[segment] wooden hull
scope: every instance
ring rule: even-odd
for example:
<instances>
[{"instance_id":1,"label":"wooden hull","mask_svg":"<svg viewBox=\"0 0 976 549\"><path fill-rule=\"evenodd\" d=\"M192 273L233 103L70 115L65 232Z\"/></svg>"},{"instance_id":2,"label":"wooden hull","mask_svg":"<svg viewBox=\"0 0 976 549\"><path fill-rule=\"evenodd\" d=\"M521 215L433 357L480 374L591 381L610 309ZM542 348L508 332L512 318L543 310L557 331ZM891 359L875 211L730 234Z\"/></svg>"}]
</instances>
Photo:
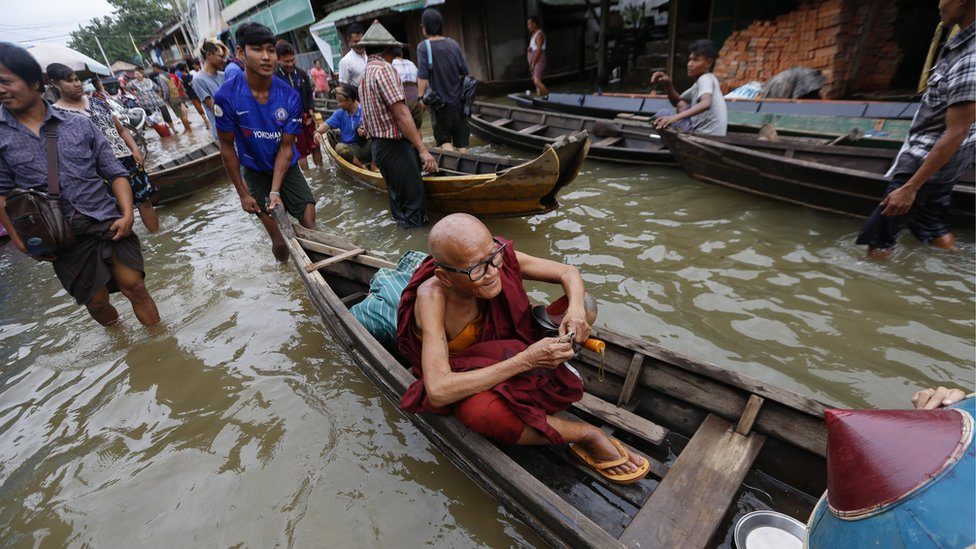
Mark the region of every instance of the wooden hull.
<instances>
[{"instance_id":1,"label":"wooden hull","mask_svg":"<svg viewBox=\"0 0 976 549\"><path fill-rule=\"evenodd\" d=\"M918 103L854 102L839 101L727 100L729 132L754 133L764 124L774 125L781 135L831 139L845 135L855 128L867 133L879 129L889 135L883 137L862 138L854 146L889 148L899 148L907 134ZM599 118L614 118L621 114L652 116L659 110L672 107L667 99L658 95L641 95L607 94L601 95L552 93L548 98L530 98L519 95L508 96L521 107Z\"/></svg>"},{"instance_id":2,"label":"wooden hull","mask_svg":"<svg viewBox=\"0 0 976 549\"><path fill-rule=\"evenodd\" d=\"M512 159L488 157L435 149L431 150L442 170L438 174L423 177L429 209L444 213L462 212L482 217L524 216L547 212L558 207L557 194L576 177L589 148L589 137L583 132L570 139L564 139L554 146L545 147L540 156L528 162ZM326 151L341 173L378 191L387 192L386 182L380 173L358 167L342 158L335 151L334 138L329 138L325 144Z\"/></svg>"},{"instance_id":3,"label":"wooden hull","mask_svg":"<svg viewBox=\"0 0 976 549\"><path fill-rule=\"evenodd\" d=\"M472 107L472 114L469 122L476 134L489 141L532 151L539 151L555 141L558 137L584 131L594 134L594 125L605 122L597 119L549 113L508 106L476 102ZM674 165L674 159L662 142L645 129L631 129L613 137L596 138L590 147L589 157L594 159L626 163L656 165Z\"/></svg>"},{"instance_id":4,"label":"wooden hull","mask_svg":"<svg viewBox=\"0 0 976 549\"><path fill-rule=\"evenodd\" d=\"M192 151L174 160L149 168L148 175L158 190L152 199L153 204L160 204L176 200L192 194L217 182L223 172L223 166L219 151L219 146L215 143L210 143Z\"/></svg>"},{"instance_id":5,"label":"wooden hull","mask_svg":"<svg viewBox=\"0 0 976 549\"><path fill-rule=\"evenodd\" d=\"M766 498L753 489L776 491L775 508L805 521L826 485L825 465L826 437L822 404L792 393L603 328L597 328L593 336L606 340L605 381L598 381L601 358L586 350L573 364L582 374L588 394L569 411L575 416L607 428L650 459L652 476L632 486L614 486L597 480L561 447L499 447L465 427L452 416L413 413L407 416L451 461L550 544L559 547L710 547L725 538L745 502ZM347 308L363 298L376 268L395 268L394 264L370 252L317 269L311 264L354 248L342 238L293 226L279 208L274 217L286 239L293 262L328 330L347 348L358 368L395 404L414 379L406 368L368 333ZM673 453L685 448L674 461Z\"/></svg>"},{"instance_id":6,"label":"wooden hull","mask_svg":"<svg viewBox=\"0 0 976 549\"><path fill-rule=\"evenodd\" d=\"M878 204L889 182L883 174L891 164L893 156L884 150L873 151L850 147L803 146L755 140L713 138L665 131L660 134L686 173L697 179L812 208L862 218L869 216ZM955 186L948 220L955 227L968 228L974 227L974 188L970 183Z\"/></svg>"}]
</instances>

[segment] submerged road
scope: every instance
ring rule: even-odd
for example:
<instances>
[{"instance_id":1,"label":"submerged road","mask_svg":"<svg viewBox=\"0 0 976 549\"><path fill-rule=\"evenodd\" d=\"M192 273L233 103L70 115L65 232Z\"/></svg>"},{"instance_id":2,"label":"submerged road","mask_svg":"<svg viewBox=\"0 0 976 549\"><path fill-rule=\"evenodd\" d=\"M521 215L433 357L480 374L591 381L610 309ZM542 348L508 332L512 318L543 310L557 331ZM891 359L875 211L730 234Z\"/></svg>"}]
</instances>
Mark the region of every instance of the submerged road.
<instances>
[{"instance_id":1,"label":"submerged road","mask_svg":"<svg viewBox=\"0 0 976 549\"><path fill-rule=\"evenodd\" d=\"M290 264L278 265L271 258L269 241L256 220L243 213L230 183L223 179L211 188L160 209L162 232L148 236L137 219L148 271L147 285L158 302L164 325L154 331L140 327L121 295L113 298L122 315L122 326L103 330L61 289L49 265L32 262L8 245L0 248L0 539L12 545L172 546L422 546L536 546L538 539L458 471L366 379L324 329ZM578 179L560 196L561 208L546 215L488 221L490 229L515 241L520 250L577 265L600 302L602 324L828 402L851 407L908 407L911 393L921 387L949 382L973 391L975 289L973 231L961 232L963 254L953 255L923 248L908 237L889 263L868 262L853 241L860 222L758 198L689 179L681 171L594 163L586 163ZM386 214L386 197L339 178L328 164L310 172L320 226L394 259L404 250L425 248L426 230L402 231ZM196 134L151 144L158 159L210 138L201 127ZM556 289L529 285L535 299L554 299ZM516 151L481 144L474 151L529 156Z\"/></svg>"}]
</instances>

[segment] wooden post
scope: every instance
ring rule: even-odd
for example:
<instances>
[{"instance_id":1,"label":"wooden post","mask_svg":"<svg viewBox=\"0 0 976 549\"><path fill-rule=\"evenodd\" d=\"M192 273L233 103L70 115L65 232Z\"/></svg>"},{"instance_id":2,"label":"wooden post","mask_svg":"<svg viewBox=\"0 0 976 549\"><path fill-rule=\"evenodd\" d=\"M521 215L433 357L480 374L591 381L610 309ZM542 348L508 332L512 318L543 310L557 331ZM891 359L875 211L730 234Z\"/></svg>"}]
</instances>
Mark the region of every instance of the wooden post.
<instances>
[{"instance_id":1,"label":"wooden post","mask_svg":"<svg viewBox=\"0 0 976 549\"><path fill-rule=\"evenodd\" d=\"M678 4L679 0L670 0L668 10L669 19L668 20L668 55L666 67L667 73L672 79L675 77L674 71L677 42L677 32Z\"/></svg>"},{"instance_id":2,"label":"wooden post","mask_svg":"<svg viewBox=\"0 0 976 549\"><path fill-rule=\"evenodd\" d=\"M600 20L598 44L598 81L601 85L606 82L608 73L607 66L607 31L610 8L610 0L601 0L600 5Z\"/></svg>"},{"instance_id":3,"label":"wooden post","mask_svg":"<svg viewBox=\"0 0 976 549\"><path fill-rule=\"evenodd\" d=\"M481 31L485 49L485 57L487 64L487 70L484 72L485 80L493 82L494 78L491 42L487 25L486 2L481 2Z\"/></svg>"},{"instance_id":4,"label":"wooden post","mask_svg":"<svg viewBox=\"0 0 976 549\"><path fill-rule=\"evenodd\" d=\"M866 8L865 18L857 34L858 34L853 50L849 67L845 77L845 81L841 83L835 82L834 90L840 89L841 92L840 97L848 97L854 90L860 67L863 52L866 40L870 34L878 7L877 0L870 0ZM836 62L835 58L832 62Z\"/></svg>"}]
</instances>

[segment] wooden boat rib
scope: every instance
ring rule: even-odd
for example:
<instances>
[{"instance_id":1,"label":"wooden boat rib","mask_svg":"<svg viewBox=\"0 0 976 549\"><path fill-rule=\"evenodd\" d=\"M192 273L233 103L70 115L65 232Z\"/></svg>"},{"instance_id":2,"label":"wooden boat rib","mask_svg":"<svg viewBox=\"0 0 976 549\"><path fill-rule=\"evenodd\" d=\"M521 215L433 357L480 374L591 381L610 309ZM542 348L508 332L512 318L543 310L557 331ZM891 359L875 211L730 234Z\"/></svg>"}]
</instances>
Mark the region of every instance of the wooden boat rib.
<instances>
[{"instance_id":1,"label":"wooden boat rib","mask_svg":"<svg viewBox=\"0 0 976 549\"><path fill-rule=\"evenodd\" d=\"M176 200L194 193L219 181L223 170L218 143L209 143L174 159L148 168L147 172L151 180L158 190L152 199L153 204L160 204Z\"/></svg>"},{"instance_id":2,"label":"wooden boat rib","mask_svg":"<svg viewBox=\"0 0 976 549\"><path fill-rule=\"evenodd\" d=\"M589 138L585 131L560 139L545 147L541 155L530 161L516 159L484 156L432 148L430 151L438 162L439 172L422 177L427 194L428 207L432 210L446 213L463 212L482 217L523 216L547 212L558 207L557 196L560 190L574 180L589 150ZM340 172L379 191L387 192L385 181L380 173L359 167L340 157L335 149L338 138L330 131L324 144L329 157L333 160Z\"/></svg>"},{"instance_id":3,"label":"wooden boat rib","mask_svg":"<svg viewBox=\"0 0 976 549\"><path fill-rule=\"evenodd\" d=\"M642 453L651 462L651 475L634 486L611 485L597 479L560 447L500 447L469 430L452 416L413 414L407 416L451 461L550 544L557 547L710 547L725 540L737 517L774 492L773 507L804 522L826 486L824 405L805 397L598 326L593 335L606 341L605 380L600 382L601 358L586 350L573 364L583 376L586 395L566 414L598 424ZM394 403L415 379L393 354L376 341L348 309L364 298L377 268L395 268L394 264L373 253L356 248L342 238L292 225L279 207L273 214L287 242L292 260L328 330L346 347L357 367Z\"/></svg>"},{"instance_id":4,"label":"wooden boat rib","mask_svg":"<svg viewBox=\"0 0 976 549\"><path fill-rule=\"evenodd\" d=\"M873 150L853 147L812 145L790 141L776 142L738 136L718 138L667 131L662 131L661 136L683 169L694 178L764 196L825 211L864 218L870 215L878 204L890 180L883 175L891 165L896 152L882 149ZM975 224L973 173L972 168L954 188L949 213L949 222L956 227L972 228Z\"/></svg>"},{"instance_id":5,"label":"wooden boat rib","mask_svg":"<svg viewBox=\"0 0 976 549\"><path fill-rule=\"evenodd\" d=\"M787 136L833 139L845 135L855 128L865 133L881 129L889 136L862 137L854 146L890 148L899 148L910 126L911 119L918 108L918 103L903 103L843 101L785 100L769 99L760 101L726 99L730 132L743 133L756 133L763 124L773 124L782 135ZM605 94L601 95L552 93L548 97L540 98L512 94L507 96L520 107L600 118L614 118L622 114L651 117L659 110L672 107L665 96L655 95Z\"/></svg>"},{"instance_id":6,"label":"wooden boat rib","mask_svg":"<svg viewBox=\"0 0 976 549\"><path fill-rule=\"evenodd\" d=\"M537 151L552 143L561 136L585 130L593 135L600 135L614 126L603 120L480 102L475 102L472 106L471 116L469 120L474 132L486 140L528 150ZM661 141L653 135L653 129L634 127L614 130L615 135L595 138L590 148L589 158L618 162L658 165L674 165L674 160Z\"/></svg>"}]
</instances>

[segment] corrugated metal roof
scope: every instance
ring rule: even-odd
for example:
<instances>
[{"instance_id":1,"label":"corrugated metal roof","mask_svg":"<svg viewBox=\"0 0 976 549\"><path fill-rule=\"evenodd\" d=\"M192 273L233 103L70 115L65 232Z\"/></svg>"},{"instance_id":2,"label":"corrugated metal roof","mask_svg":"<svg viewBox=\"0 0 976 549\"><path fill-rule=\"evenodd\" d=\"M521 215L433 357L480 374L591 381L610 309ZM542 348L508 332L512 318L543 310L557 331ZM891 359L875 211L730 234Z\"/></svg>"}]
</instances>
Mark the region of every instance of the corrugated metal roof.
<instances>
[{"instance_id":1,"label":"corrugated metal roof","mask_svg":"<svg viewBox=\"0 0 976 549\"><path fill-rule=\"evenodd\" d=\"M375 12L379 12L387 10L402 11L406 11L423 8L425 5L425 0L369 0L336 10L330 13L316 25L323 23L340 23L344 20Z\"/></svg>"}]
</instances>

